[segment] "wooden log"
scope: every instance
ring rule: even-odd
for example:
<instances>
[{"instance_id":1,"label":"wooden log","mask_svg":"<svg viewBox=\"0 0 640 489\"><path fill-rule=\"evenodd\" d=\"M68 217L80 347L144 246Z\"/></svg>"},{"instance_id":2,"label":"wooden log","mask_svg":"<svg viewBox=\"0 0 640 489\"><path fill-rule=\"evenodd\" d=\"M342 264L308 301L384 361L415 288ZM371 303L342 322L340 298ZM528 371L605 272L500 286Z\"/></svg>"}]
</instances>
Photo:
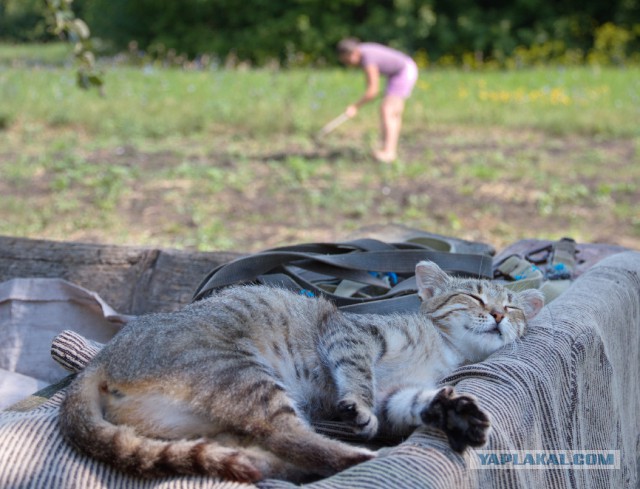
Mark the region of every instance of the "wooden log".
<instances>
[{"instance_id":1,"label":"wooden log","mask_svg":"<svg viewBox=\"0 0 640 489\"><path fill-rule=\"evenodd\" d=\"M120 313L136 315L151 312L172 310L191 301L192 294L202 279L210 270L239 256L237 253L221 252L188 252L179 250L49 241L0 236L0 281L16 278L30 278L34 277L61 278L96 292Z\"/></svg>"}]
</instances>

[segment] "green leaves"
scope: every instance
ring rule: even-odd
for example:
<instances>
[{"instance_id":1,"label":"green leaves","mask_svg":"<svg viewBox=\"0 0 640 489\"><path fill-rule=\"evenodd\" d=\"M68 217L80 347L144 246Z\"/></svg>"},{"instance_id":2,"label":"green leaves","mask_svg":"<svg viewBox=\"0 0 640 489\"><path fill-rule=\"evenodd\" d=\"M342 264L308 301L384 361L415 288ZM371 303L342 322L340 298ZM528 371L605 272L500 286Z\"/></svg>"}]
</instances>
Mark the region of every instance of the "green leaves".
<instances>
[{"instance_id":1,"label":"green leaves","mask_svg":"<svg viewBox=\"0 0 640 489\"><path fill-rule=\"evenodd\" d=\"M91 34L88 26L82 19L76 18L74 13L71 7L73 0L46 0L50 19L49 21L52 32L59 36L66 36L70 41L74 43L74 54L77 66L77 73L76 77L77 85L81 88L87 90L91 88L97 88L102 96L102 89L104 82L103 77L103 73L96 68L95 57L92 51L92 47L90 38Z\"/></svg>"},{"instance_id":2,"label":"green leaves","mask_svg":"<svg viewBox=\"0 0 640 489\"><path fill-rule=\"evenodd\" d=\"M550 59L620 65L637 58L640 47L640 14L637 0L611 2L607 0L550 2L543 0L390 0L375 2L360 0L196 0L46 0L0 0L0 36L12 41L48 40L42 25L44 4L49 13L53 33L66 35L72 42L88 42L92 34L115 51L126 51L130 42L135 41L140 50L153 57L172 52L179 58L193 58L206 54L224 64L227 59L234 64L246 63L256 66L299 66L336 64L335 45L342 38L349 36L388 44L421 59L441 64L462 64L468 68L487 66L511 67L510 60L523 59L524 66L531 66L519 54L525 52L535 54L556 42L563 48Z\"/></svg>"}]
</instances>

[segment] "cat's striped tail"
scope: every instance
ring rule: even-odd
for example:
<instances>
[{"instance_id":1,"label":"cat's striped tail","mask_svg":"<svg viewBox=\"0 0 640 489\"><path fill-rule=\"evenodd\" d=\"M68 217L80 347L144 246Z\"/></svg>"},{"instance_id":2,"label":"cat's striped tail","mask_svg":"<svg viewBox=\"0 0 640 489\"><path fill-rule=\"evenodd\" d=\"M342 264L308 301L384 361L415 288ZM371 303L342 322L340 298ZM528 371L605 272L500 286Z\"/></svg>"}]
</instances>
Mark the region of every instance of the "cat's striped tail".
<instances>
[{"instance_id":1,"label":"cat's striped tail","mask_svg":"<svg viewBox=\"0 0 640 489\"><path fill-rule=\"evenodd\" d=\"M59 423L63 434L70 443L82 452L126 472L143 477L156 477L179 474L190 475L205 475L243 482L254 482L272 474L267 473L270 466L269 454L259 449L225 447L214 441L202 439L196 440L160 440L140 436L130 427L113 424L104 419L100 402L99 387L104 380L100 369L88 367L70 386L60 411Z\"/></svg>"}]
</instances>

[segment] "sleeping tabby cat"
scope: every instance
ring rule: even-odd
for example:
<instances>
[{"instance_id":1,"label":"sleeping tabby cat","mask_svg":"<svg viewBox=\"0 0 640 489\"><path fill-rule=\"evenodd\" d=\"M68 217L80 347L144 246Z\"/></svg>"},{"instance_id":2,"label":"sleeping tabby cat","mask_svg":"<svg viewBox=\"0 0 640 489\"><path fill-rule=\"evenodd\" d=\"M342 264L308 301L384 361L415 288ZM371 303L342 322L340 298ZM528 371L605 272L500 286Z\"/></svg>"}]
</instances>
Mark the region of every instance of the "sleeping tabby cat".
<instances>
[{"instance_id":1,"label":"sleeping tabby cat","mask_svg":"<svg viewBox=\"0 0 640 489\"><path fill-rule=\"evenodd\" d=\"M79 450L124 471L151 477L173 474L206 474L239 481L254 481L269 477L297 480L329 475L376 456L375 452L315 434L309 422L341 418L366 440L380 432L407 434L424 423L444 429L454 450L485 444L490 421L472 396L457 394L452 387L436 388L436 382L462 364L479 361L524 334L526 321L539 312L544 300L538 291L511 292L490 281L451 278L432 262L420 262L415 269L422 305L419 313L386 316L343 313L324 298L310 298L282 289L263 286L244 286L229 288L176 312L143 316L131 321L95 358L70 386L60 414L60 425L65 437Z\"/></svg>"}]
</instances>

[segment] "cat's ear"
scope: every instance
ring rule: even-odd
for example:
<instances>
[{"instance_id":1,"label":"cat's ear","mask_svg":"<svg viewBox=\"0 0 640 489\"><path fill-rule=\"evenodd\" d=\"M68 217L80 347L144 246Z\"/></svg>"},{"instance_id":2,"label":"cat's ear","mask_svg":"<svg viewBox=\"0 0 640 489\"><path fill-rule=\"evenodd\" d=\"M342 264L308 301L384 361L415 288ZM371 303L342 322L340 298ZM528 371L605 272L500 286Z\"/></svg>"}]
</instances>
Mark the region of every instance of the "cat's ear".
<instances>
[{"instance_id":1,"label":"cat's ear","mask_svg":"<svg viewBox=\"0 0 640 489\"><path fill-rule=\"evenodd\" d=\"M436 264L430 261L421 261L416 265L415 274L419 297L424 301L434 296L436 292L445 288L449 280L449 276Z\"/></svg>"},{"instance_id":2,"label":"cat's ear","mask_svg":"<svg viewBox=\"0 0 640 489\"><path fill-rule=\"evenodd\" d=\"M544 305L544 295L539 290L535 289L526 289L518 293L519 299L522 304L526 319L529 320L536 316L541 309Z\"/></svg>"}]
</instances>

